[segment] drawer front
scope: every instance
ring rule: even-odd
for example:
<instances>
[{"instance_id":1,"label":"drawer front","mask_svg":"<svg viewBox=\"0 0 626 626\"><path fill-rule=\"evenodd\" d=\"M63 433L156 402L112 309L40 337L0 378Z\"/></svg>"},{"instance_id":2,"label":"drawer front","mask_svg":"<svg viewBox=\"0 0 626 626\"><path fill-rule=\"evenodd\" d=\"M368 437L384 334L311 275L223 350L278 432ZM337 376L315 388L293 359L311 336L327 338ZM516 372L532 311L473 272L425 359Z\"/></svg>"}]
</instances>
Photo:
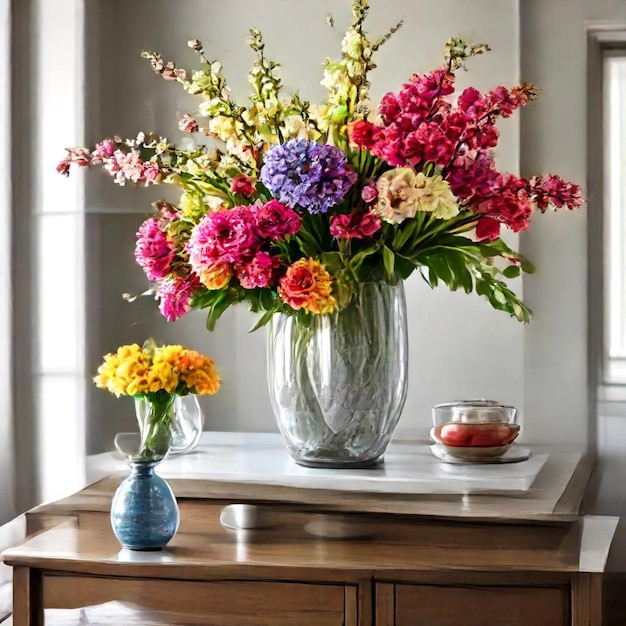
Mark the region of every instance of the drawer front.
<instances>
[{"instance_id":1,"label":"drawer front","mask_svg":"<svg viewBox=\"0 0 626 626\"><path fill-rule=\"evenodd\" d=\"M570 595L570 587L505 587L495 586L463 587L399 584L395 586L393 607L387 613L394 615L390 623L379 622L377 626L433 626L503 626L566 626L571 624Z\"/></svg>"},{"instance_id":2,"label":"drawer front","mask_svg":"<svg viewBox=\"0 0 626 626\"><path fill-rule=\"evenodd\" d=\"M172 580L95 578L84 576L46 575L43 582L43 604L46 609L71 609L88 606L103 623L108 623L106 613L113 605L102 604L115 601L130 602L137 615L125 617L128 624L166 624L179 623L212 626L295 626L357 626L357 587L284 582L226 581L204 582ZM164 611L178 615L186 614L188 621L168 621L167 617L160 618L159 614ZM45 611L51 619L57 612Z\"/></svg>"}]
</instances>

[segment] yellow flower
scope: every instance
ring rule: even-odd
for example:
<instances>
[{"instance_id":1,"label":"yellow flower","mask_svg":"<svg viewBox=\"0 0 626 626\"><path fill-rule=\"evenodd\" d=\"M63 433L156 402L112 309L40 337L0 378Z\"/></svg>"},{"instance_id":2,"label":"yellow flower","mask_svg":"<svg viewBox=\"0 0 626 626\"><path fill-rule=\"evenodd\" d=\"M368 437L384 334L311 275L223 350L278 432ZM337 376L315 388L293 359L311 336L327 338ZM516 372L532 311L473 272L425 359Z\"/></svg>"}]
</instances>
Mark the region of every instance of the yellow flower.
<instances>
[{"instance_id":1,"label":"yellow flower","mask_svg":"<svg viewBox=\"0 0 626 626\"><path fill-rule=\"evenodd\" d=\"M418 210L422 211L431 212L435 218L442 219L450 219L459 213L458 201L452 192L447 181L443 179L441 175L436 175L429 178L420 172L416 176L414 184L418 206Z\"/></svg>"},{"instance_id":2,"label":"yellow flower","mask_svg":"<svg viewBox=\"0 0 626 626\"><path fill-rule=\"evenodd\" d=\"M154 362L148 373L147 380L149 392L156 392L163 389L172 395L178 385L178 375L169 363L163 362Z\"/></svg>"},{"instance_id":3,"label":"yellow flower","mask_svg":"<svg viewBox=\"0 0 626 626\"><path fill-rule=\"evenodd\" d=\"M221 140L227 142L233 139L238 140L238 135L236 123L232 118L224 116L218 116L211 119L208 124L209 131Z\"/></svg>"},{"instance_id":4,"label":"yellow flower","mask_svg":"<svg viewBox=\"0 0 626 626\"><path fill-rule=\"evenodd\" d=\"M450 219L459 213L458 201L452 192L447 181L443 179L441 175L427 176L421 172L415 173L411 168L395 168L384 173L377 181L378 199L376 207L376 211L382 219L388 222L397 224L402 222L406 219L415 217L417 211L429 212L437 219Z\"/></svg>"},{"instance_id":5,"label":"yellow flower","mask_svg":"<svg viewBox=\"0 0 626 626\"><path fill-rule=\"evenodd\" d=\"M207 213L207 208L198 193L186 192L182 194L179 205L181 212L184 217L195 221L199 221L199 219Z\"/></svg>"},{"instance_id":6,"label":"yellow flower","mask_svg":"<svg viewBox=\"0 0 626 626\"><path fill-rule=\"evenodd\" d=\"M220 378L216 371L213 360L193 350L188 350L179 345L156 346L153 342L146 342L143 349L136 344L121 346L115 354L106 354L93 380L98 387L106 389L117 396L124 395L149 397L163 391L170 395L191 393L202 394L212 394L217 392L220 386Z\"/></svg>"}]
</instances>

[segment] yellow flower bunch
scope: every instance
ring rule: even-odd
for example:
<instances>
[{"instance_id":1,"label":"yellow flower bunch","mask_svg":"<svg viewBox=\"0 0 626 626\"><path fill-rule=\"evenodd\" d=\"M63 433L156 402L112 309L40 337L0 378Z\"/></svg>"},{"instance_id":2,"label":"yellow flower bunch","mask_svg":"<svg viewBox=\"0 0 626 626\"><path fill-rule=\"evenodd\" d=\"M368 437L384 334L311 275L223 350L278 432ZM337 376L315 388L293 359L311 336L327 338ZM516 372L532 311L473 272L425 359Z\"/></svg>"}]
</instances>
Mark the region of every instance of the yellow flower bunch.
<instances>
[{"instance_id":1,"label":"yellow flower bunch","mask_svg":"<svg viewBox=\"0 0 626 626\"><path fill-rule=\"evenodd\" d=\"M149 341L142 347L137 344L120 346L117 351L106 355L93 380L98 387L107 390L116 395L145 396L163 391L171 395L186 395L190 393L201 395L214 394L220 389L220 379L213 360L193 350L186 349L179 345L156 346L153 342Z\"/></svg>"}]
</instances>

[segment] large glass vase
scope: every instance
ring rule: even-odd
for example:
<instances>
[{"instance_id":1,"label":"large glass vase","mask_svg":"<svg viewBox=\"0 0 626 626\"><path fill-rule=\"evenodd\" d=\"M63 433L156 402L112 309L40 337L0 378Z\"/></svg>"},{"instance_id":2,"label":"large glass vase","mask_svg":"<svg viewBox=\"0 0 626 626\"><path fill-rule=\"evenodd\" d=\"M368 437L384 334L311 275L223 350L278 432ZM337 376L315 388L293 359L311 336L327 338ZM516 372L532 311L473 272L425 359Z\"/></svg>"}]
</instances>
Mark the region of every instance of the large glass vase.
<instances>
[{"instance_id":1,"label":"large glass vase","mask_svg":"<svg viewBox=\"0 0 626 626\"><path fill-rule=\"evenodd\" d=\"M369 467L380 461L399 421L406 397L407 386L408 350L406 307L403 283L399 281L393 285L383 282L368 282L357 285L348 307L329 315L312 316L309 325L302 324L297 317L278 314L271 319L268 337L268 382L270 398L277 422L291 456L297 463L307 466L337 468Z\"/></svg>"}]
</instances>

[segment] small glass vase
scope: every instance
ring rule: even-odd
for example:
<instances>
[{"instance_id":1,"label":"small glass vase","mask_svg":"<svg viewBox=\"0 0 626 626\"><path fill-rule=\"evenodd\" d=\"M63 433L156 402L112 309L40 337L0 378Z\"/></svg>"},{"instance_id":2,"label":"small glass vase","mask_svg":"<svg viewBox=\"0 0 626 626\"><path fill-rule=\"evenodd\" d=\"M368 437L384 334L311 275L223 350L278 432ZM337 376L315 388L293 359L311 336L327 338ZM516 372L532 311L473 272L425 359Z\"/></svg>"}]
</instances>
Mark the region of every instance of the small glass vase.
<instances>
[{"instance_id":1,"label":"small glass vase","mask_svg":"<svg viewBox=\"0 0 626 626\"><path fill-rule=\"evenodd\" d=\"M304 325L294 316L278 314L271 319L268 335L268 384L270 398L277 422L291 456L299 464L312 467L357 468L373 466L381 459L398 423L407 394L408 349L406 304L402 280L394 284L383 282L369 282L357 284L348 307L329 315L312 316L310 324Z\"/></svg>"},{"instance_id":2,"label":"small glass vase","mask_svg":"<svg viewBox=\"0 0 626 626\"><path fill-rule=\"evenodd\" d=\"M169 450L169 455L189 453L197 447L204 428L204 415L197 396L193 393L185 396L173 396L172 416L170 421L171 439ZM146 413L151 410L149 401L144 396L135 398L135 411L141 433L143 429L142 425L146 423Z\"/></svg>"},{"instance_id":3,"label":"small glass vase","mask_svg":"<svg viewBox=\"0 0 626 626\"><path fill-rule=\"evenodd\" d=\"M138 450L129 457L131 468L130 474L120 485L114 495L111 506L110 518L113 531L123 547L135 550L160 550L175 536L179 521L179 512L177 503L173 493L166 481L155 473L155 466L167 456L172 442L172 433L171 426L173 417L175 396L163 393L160 397L150 399L144 398L140 415L140 445Z\"/></svg>"}]
</instances>

